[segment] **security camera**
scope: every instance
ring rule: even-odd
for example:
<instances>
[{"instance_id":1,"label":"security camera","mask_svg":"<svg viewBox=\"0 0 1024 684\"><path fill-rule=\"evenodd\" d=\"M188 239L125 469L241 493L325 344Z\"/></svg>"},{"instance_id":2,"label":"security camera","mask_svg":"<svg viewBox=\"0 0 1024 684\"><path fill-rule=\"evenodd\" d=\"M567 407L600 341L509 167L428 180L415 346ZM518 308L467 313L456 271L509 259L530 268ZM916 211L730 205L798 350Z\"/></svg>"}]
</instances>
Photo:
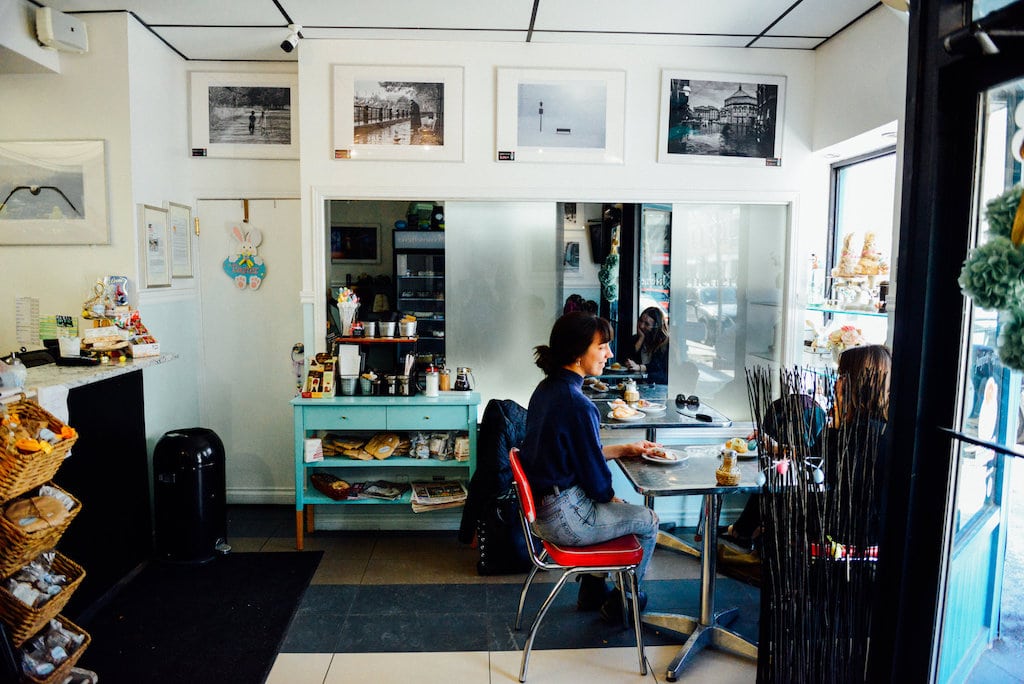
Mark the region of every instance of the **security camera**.
<instances>
[{"instance_id":1,"label":"security camera","mask_svg":"<svg viewBox=\"0 0 1024 684\"><path fill-rule=\"evenodd\" d=\"M301 37L302 26L297 24L289 24L288 28L290 32L287 38L281 43L280 47L284 52L289 53L293 51L297 46L298 42Z\"/></svg>"}]
</instances>

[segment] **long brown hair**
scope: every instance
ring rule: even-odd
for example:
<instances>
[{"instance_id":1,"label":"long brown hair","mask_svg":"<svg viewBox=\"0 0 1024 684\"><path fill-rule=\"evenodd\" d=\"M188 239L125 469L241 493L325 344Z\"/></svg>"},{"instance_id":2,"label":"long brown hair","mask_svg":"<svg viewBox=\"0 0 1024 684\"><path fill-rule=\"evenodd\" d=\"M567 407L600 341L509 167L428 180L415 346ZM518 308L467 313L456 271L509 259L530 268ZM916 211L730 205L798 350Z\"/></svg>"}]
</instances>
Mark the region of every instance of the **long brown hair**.
<instances>
[{"instance_id":1,"label":"long brown hair","mask_svg":"<svg viewBox=\"0 0 1024 684\"><path fill-rule=\"evenodd\" d=\"M892 359L890 350L883 345L869 345L847 348L839 357L836 394L836 416L841 423L857 417L867 417L887 420L889 400L889 381Z\"/></svg>"},{"instance_id":2,"label":"long brown hair","mask_svg":"<svg viewBox=\"0 0 1024 684\"><path fill-rule=\"evenodd\" d=\"M657 306L649 306L641 313L640 318L647 317L651 319L654 323L649 334L645 335L645 339L642 348L652 354L659 348L668 343L668 327L667 320L662 309Z\"/></svg>"},{"instance_id":3,"label":"long brown hair","mask_svg":"<svg viewBox=\"0 0 1024 684\"><path fill-rule=\"evenodd\" d=\"M602 343L608 342L612 339L613 333L610 323L604 319L584 311L576 311L562 315L554 324L550 334L548 345L540 345L534 348L535 363L548 375L558 369L572 364L584 354L593 342L595 335L599 335Z\"/></svg>"}]
</instances>

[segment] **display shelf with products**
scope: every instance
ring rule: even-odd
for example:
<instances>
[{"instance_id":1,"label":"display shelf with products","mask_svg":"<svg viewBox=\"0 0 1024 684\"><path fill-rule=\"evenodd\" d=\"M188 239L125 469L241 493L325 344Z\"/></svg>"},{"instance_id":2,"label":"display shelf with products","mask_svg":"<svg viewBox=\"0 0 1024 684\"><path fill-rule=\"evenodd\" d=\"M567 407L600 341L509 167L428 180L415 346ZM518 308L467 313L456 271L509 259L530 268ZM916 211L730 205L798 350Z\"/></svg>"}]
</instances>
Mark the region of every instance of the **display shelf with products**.
<instances>
[{"instance_id":1,"label":"display shelf with products","mask_svg":"<svg viewBox=\"0 0 1024 684\"><path fill-rule=\"evenodd\" d=\"M310 478L314 473L327 472L345 479L372 480L381 479L405 482L432 479L437 475L468 481L475 470L477 447L477 411L481 396L475 392L442 392L439 397L343 396L326 399L293 399L295 464L296 549L303 550L303 533L314 531L313 505L411 504L409 492L391 500L367 498L335 500L315 489ZM326 433L342 433L362 441L384 431L408 435L418 433L455 432L468 434L469 450L467 461L392 456L381 460L361 460L345 457L326 457L308 463L305 459L306 438L322 437Z\"/></svg>"},{"instance_id":2,"label":"display shelf with products","mask_svg":"<svg viewBox=\"0 0 1024 684\"><path fill-rule=\"evenodd\" d=\"M445 348L445 275L444 232L395 230L394 238L395 305L400 314L414 316L418 322L418 332L421 352L443 357Z\"/></svg>"}]
</instances>

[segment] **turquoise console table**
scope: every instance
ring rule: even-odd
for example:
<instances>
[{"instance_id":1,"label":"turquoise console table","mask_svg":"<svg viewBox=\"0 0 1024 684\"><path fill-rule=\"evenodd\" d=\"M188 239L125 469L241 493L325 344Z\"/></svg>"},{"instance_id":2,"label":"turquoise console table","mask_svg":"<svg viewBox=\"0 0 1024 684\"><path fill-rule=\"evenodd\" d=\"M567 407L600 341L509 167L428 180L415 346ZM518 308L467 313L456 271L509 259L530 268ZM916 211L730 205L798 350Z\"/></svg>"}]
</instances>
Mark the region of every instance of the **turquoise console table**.
<instances>
[{"instance_id":1,"label":"turquoise console table","mask_svg":"<svg viewBox=\"0 0 1024 684\"><path fill-rule=\"evenodd\" d=\"M439 397L343 396L330 399L293 399L295 460L296 549L303 550L303 531L314 532L314 518L312 505L338 505L411 504L411 494L407 493L395 501L364 498L347 501L334 501L310 486L309 473L315 469L329 469L343 479L379 479L381 474L366 469L397 469L389 479L429 479L436 468L461 469L467 482L475 469L477 449L477 409L481 396L474 392L442 392ZM470 444L470 459L462 461L392 457L383 460L363 461L342 457L325 458L321 461L309 463L304 462L304 439L318 435L320 431L353 432L367 438L380 431L406 433L448 431L468 432Z\"/></svg>"}]
</instances>

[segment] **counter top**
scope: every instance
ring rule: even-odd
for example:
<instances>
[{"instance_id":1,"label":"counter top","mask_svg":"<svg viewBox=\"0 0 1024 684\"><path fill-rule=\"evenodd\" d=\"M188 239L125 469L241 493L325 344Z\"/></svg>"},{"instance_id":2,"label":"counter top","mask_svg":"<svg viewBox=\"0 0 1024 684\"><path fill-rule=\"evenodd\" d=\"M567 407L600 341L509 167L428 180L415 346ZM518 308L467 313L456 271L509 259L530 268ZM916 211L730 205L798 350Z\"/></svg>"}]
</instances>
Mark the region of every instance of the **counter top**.
<instances>
[{"instance_id":1,"label":"counter top","mask_svg":"<svg viewBox=\"0 0 1024 684\"><path fill-rule=\"evenodd\" d=\"M60 366L53 364L37 366L27 369L26 388L37 388L63 385L69 388L78 387L128 373L140 370L172 361L178 358L177 354L163 352L160 356L132 359L123 364L119 363L100 364L93 366Z\"/></svg>"},{"instance_id":2,"label":"counter top","mask_svg":"<svg viewBox=\"0 0 1024 684\"><path fill-rule=\"evenodd\" d=\"M399 406L446 405L478 405L481 401L480 394L476 392L456 391L445 391L439 393L439 397L428 397L422 394L410 396L388 395L343 395L330 398L308 398L296 397L289 402L294 406L371 406L376 405Z\"/></svg>"}]
</instances>

